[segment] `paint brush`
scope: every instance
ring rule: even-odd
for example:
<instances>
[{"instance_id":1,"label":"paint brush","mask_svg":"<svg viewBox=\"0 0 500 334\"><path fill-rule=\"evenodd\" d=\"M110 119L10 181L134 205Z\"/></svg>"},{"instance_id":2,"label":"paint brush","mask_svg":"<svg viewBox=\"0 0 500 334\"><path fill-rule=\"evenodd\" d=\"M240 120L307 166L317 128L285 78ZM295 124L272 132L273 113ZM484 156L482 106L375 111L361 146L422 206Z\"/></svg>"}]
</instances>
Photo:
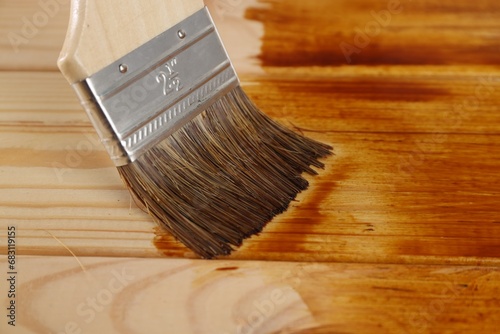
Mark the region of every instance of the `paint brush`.
<instances>
[{"instance_id":1,"label":"paint brush","mask_svg":"<svg viewBox=\"0 0 500 334\"><path fill-rule=\"evenodd\" d=\"M273 121L256 107L243 91L208 10L201 0L150 0L146 1L116 0L72 0L69 29L58 63L60 70L74 89L122 178L139 205L151 215L155 221L200 256L206 258L229 254L247 238L261 231L272 218L286 210L297 194L309 186L302 173L316 174L315 168L324 168L320 159L331 154L331 147L305 137Z\"/></svg>"}]
</instances>

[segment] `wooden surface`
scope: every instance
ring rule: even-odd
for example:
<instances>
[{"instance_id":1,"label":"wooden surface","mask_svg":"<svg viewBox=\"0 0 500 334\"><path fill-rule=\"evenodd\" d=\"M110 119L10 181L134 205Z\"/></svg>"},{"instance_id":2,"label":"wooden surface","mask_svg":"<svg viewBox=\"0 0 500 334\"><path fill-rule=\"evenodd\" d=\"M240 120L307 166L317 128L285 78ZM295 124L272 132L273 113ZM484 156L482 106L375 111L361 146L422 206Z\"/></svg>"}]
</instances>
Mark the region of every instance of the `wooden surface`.
<instances>
[{"instance_id":1,"label":"wooden surface","mask_svg":"<svg viewBox=\"0 0 500 334\"><path fill-rule=\"evenodd\" d=\"M72 257L52 258L20 257L18 261L19 278L18 289L23 292L18 299L18 317L23 325L9 330L2 318L0 329L2 333L30 334L35 333L105 333L109 334L158 333L234 334L245 333L277 333L310 334L354 333L405 333L409 334L430 333L495 333L497 329L500 301L492 298L499 295L500 268L496 267L469 267L394 265L288 263L241 261L217 261L109 258L80 258L78 262ZM0 260L0 267L6 267L6 261Z\"/></svg>"},{"instance_id":2,"label":"wooden surface","mask_svg":"<svg viewBox=\"0 0 500 334\"><path fill-rule=\"evenodd\" d=\"M441 312L431 311L431 322L417 332L453 333L491 331L498 321L498 266L500 262L500 102L500 4L491 0L402 1L402 6L387 17L388 1L316 1L310 3L295 1L231 2L211 1L219 26L234 57L246 91L268 115L335 147L335 155L326 161L327 169L311 181L311 188L300 196L291 209L270 223L263 233L247 241L231 258L212 263L160 259L158 271L183 266L238 266L271 272L271 282L282 271L295 266L321 266L324 273L306 278L308 283L295 290L316 322L306 333L371 332L380 324L382 332L412 332L404 310L426 310L450 280L460 282L482 277L478 290L468 287ZM0 232L11 225L18 226L18 253L28 255L115 257L194 257L190 251L162 232L134 205L70 88L54 65L64 37L69 9L64 5L35 35L14 49L7 38L0 39ZM42 9L35 1L0 0L0 37L22 32L22 17L32 17ZM46 258L19 260L42 265L48 260L45 271L31 272L24 282L74 267L73 259ZM372 288L370 269L386 278L392 290ZM364 283L358 286L347 278L339 283L337 273L352 270ZM374 29L362 46L357 33L368 26ZM352 45L357 50L346 59L340 46ZM6 253L5 231L0 234L0 252ZM200 270L188 282L205 279L206 271ZM47 326L60 325L58 321L40 315ZM385 19L377 30L372 11ZM222 292L208 302L225 302ZM90 263L120 260L84 258ZM271 325L255 333L278 332ZM196 333L202 330L182 327L179 332ZM288 261L292 263L266 264L262 260ZM252 280L252 269L239 277ZM156 260L136 260L139 267ZM111 326L107 312L102 326ZM188 300L187 289L178 298ZM58 291L57 283L45 291ZM241 300L251 301L253 297L246 295ZM339 298L319 298L339 294ZM228 326L234 318L221 322ZM248 45L259 55L255 58Z\"/></svg>"}]
</instances>

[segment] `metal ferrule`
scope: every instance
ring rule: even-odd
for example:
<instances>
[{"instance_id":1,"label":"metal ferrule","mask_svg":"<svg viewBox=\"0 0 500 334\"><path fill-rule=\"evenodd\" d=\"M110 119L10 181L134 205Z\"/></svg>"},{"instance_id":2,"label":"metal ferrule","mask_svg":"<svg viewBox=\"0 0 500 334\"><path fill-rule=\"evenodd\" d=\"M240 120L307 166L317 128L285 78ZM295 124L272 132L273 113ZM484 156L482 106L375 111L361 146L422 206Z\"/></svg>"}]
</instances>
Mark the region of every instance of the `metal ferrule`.
<instances>
[{"instance_id":1,"label":"metal ferrule","mask_svg":"<svg viewBox=\"0 0 500 334\"><path fill-rule=\"evenodd\" d=\"M134 161L143 154L180 128L229 91L239 85L239 81L226 52L208 10L204 8L145 44L97 73L73 86L111 158L117 166L122 166Z\"/></svg>"}]
</instances>

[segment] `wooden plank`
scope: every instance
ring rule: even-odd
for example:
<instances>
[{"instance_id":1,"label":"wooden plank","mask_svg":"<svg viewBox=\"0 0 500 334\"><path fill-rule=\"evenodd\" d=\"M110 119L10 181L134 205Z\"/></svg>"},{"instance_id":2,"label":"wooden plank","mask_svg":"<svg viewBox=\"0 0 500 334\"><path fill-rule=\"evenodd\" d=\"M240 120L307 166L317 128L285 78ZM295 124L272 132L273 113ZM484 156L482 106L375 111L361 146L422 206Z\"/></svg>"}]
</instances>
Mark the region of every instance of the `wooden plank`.
<instances>
[{"instance_id":1,"label":"wooden plank","mask_svg":"<svg viewBox=\"0 0 500 334\"><path fill-rule=\"evenodd\" d=\"M500 71L489 68L469 68L469 72L460 74L460 68L427 66L401 68L396 66L379 68L357 66L334 69L315 68L297 69L287 75L283 70L269 69L272 73L264 77L248 78L247 90L262 109L283 123L300 127L307 125L304 130L315 132L390 133L423 133L499 134L499 111Z\"/></svg>"},{"instance_id":2,"label":"wooden plank","mask_svg":"<svg viewBox=\"0 0 500 334\"><path fill-rule=\"evenodd\" d=\"M59 255L64 257L17 257L17 333L55 332L161 333L364 333L494 333L499 321L500 228L499 211L500 123L499 4L492 0L401 1L403 10L384 18L390 2L385 0L297 1L209 0L215 19L251 98L271 116L314 138L335 145L335 155L326 161L327 169L311 181L311 188L259 235L250 239L230 258L215 261L148 259L154 257L194 257L190 251L156 228L150 217L135 207L72 92L54 66L67 27L68 4L61 5L51 18L16 53L9 40L9 33L22 33L24 16L29 20L44 11L38 0L4 0L0 5L0 114L0 255L7 252L7 227L17 226L17 253L25 255ZM367 27L373 29L365 46L356 34ZM344 42L358 48L346 59ZM7 290L0 286L1 304L7 306ZM1 321L0 332L12 332L6 321ZM0 256L0 268L7 272L6 256ZM278 260L282 262L261 262L252 260Z\"/></svg>"},{"instance_id":3,"label":"wooden plank","mask_svg":"<svg viewBox=\"0 0 500 334\"><path fill-rule=\"evenodd\" d=\"M14 332L5 319L0 322L0 331L23 334L36 333L180 333L228 333L382 333L494 333L500 319L499 287L500 269L489 267L471 267L399 265L321 264L232 261L199 261L183 260L49 257L18 257L16 262L16 327ZM11 301L7 298L6 285L1 286L1 304L6 305ZM1 258L0 268L7 268L6 258Z\"/></svg>"},{"instance_id":4,"label":"wooden plank","mask_svg":"<svg viewBox=\"0 0 500 334\"><path fill-rule=\"evenodd\" d=\"M313 2L297 1L265 1L271 6L262 8L248 8L246 18L265 23L265 35L262 53L260 59L265 67L283 66L296 67L356 65L461 65L467 70L466 66L475 65L498 66L498 59L500 31L500 3L492 0L480 0L472 2L467 0L443 0L438 3L431 0L414 1L408 0L340 0L336 1L318 0Z\"/></svg>"},{"instance_id":5,"label":"wooden plank","mask_svg":"<svg viewBox=\"0 0 500 334\"><path fill-rule=\"evenodd\" d=\"M70 1L50 0L2 0L0 15L0 65L1 71L58 71L56 63L63 44L69 20L70 8ZM243 20L244 12L247 7L264 8L254 0L241 0L235 1L205 0L206 4L210 9L233 61L239 72L244 73L254 73L260 71L255 60L260 50L260 38L262 34L262 24L254 21ZM240 43L242 36L248 40L245 44Z\"/></svg>"},{"instance_id":6,"label":"wooden plank","mask_svg":"<svg viewBox=\"0 0 500 334\"><path fill-rule=\"evenodd\" d=\"M260 235L249 240L233 257L239 259L413 263L498 264L500 230L498 201L500 196L497 186L499 161L498 94L490 94L481 99L477 109L463 108L463 121L458 123L452 106L472 96L483 74L423 76L416 72L387 71L384 75L367 69L360 79L352 69L345 69L341 75L328 77L317 75L304 84L286 80L257 78L243 83L251 97L273 117L301 129L314 138L334 144L336 155L326 161L327 170L312 180L311 189L303 194L288 212L280 216ZM23 254L69 255L60 241L78 255L121 256L194 256L172 238L156 230L148 216L136 208L69 88L58 73L1 73L0 86L5 94L0 101L0 229L15 223L19 229L20 249ZM400 95L402 82L421 87L417 101ZM497 91L499 74L492 73L492 87ZM0 243L3 252L5 243L4 238Z\"/></svg>"},{"instance_id":7,"label":"wooden plank","mask_svg":"<svg viewBox=\"0 0 500 334\"><path fill-rule=\"evenodd\" d=\"M403 11L390 15L390 22L370 37L366 46L356 46L357 26L363 29L388 9L388 1L259 1L209 1L250 98L272 117L312 137L335 145L335 155L326 161L327 169L311 181L311 186L286 213L274 220L261 235L251 238L230 258L211 262L173 259L195 255L154 226L149 217L134 205L73 94L54 67L68 21L63 9L15 54L7 38L0 39L0 201L0 254L7 252L7 227L17 227L17 250L20 255L65 255L61 257L17 257L17 332L91 332L122 333L146 332L205 333L330 333L334 332L459 333L495 332L499 321L498 280L500 226L499 221L499 109L500 71L498 66L499 4L492 0L403 1ZM0 37L22 29L22 16L33 17L41 8L37 0L5 0L0 6ZM344 42L359 48L349 62L340 46ZM7 273L6 256L0 256L0 266ZM0 332L10 332L7 322L1 321ZM167 257L171 259L130 259L134 257ZM6 291L1 290L2 305L7 305ZM293 262L255 262L251 260L276 260Z\"/></svg>"},{"instance_id":8,"label":"wooden plank","mask_svg":"<svg viewBox=\"0 0 500 334\"><path fill-rule=\"evenodd\" d=\"M206 4L211 8L215 19L239 71L246 71L247 62L254 62L251 58L258 55L262 30L261 23L265 22L264 54L258 56L266 67L281 66L334 66L350 64L340 46L342 42L350 44L358 49L352 54L350 65L406 64L469 65L473 64L498 65L500 10L498 2L491 0L479 0L472 3L466 0L444 0L437 4L431 0L414 2L401 0L401 5L386 18L380 13L388 10L390 1L384 0L329 1L323 0L312 2L290 1L268 1L263 4L254 0L206 0ZM56 70L55 62L62 46L69 15L69 2L65 1L56 9L50 11L41 6L39 0L3 0L0 16L0 51L0 70ZM39 17L40 23L31 34L23 34L24 21L33 22L35 17ZM357 45L355 39L359 28L363 33L367 25L369 34L366 43L362 38ZM18 35L23 43L15 49L9 39L13 35ZM53 15L44 23L44 12ZM253 20L253 24L249 21L241 21L243 16ZM249 72L258 70L254 65Z\"/></svg>"},{"instance_id":9,"label":"wooden plank","mask_svg":"<svg viewBox=\"0 0 500 334\"><path fill-rule=\"evenodd\" d=\"M243 75L243 84L248 94L270 116L290 126L297 125L313 132L400 133L425 133L498 134L500 118L498 111L500 84L500 70L476 69L466 73L457 74L458 68L428 66L415 68L388 67L384 69L365 67L360 71L360 67L347 67L334 70L316 69L298 69L288 75L280 71L267 75ZM89 122L72 91L59 73L2 72L0 76L0 86L3 91L0 102L1 127L17 128L21 131L35 130L42 131L44 127L56 128L60 131L73 131L78 130L93 132ZM430 75L425 71L434 71Z\"/></svg>"},{"instance_id":10,"label":"wooden plank","mask_svg":"<svg viewBox=\"0 0 500 334\"><path fill-rule=\"evenodd\" d=\"M255 25L248 29L235 25L243 16L264 24L263 52L261 57L266 73L261 75L254 67L243 76L244 85L253 100L273 117L313 137L334 145L336 155L327 161L327 170L312 182L312 186L287 213L277 218L262 234L251 239L232 257L240 259L412 263L498 264L500 225L498 221L498 163L500 74L495 58L499 9L497 2L482 0L472 7L465 0L441 2L438 6L429 1L404 4L404 11L391 16L391 22L358 54L353 66L343 66L340 43L354 40L357 28L375 20L371 11L387 10L388 2L319 1L313 4L273 1L259 7L246 1L224 7L220 19L224 30L232 32L232 48L240 45L238 30L247 32L244 44L256 49L259 30ZM0 172L0 228L16 224L24 241L19 248L26 254L68 255L68 248L79 255L136 256L194 256L170 237L155 229L148 216L135 207L102 148L71 90L47 61L58 54L57 36L63 37L63 8L27 46L26 55L15 55L2 43L1 69L9 71L0 74ZM8 1L9 10L1 11L3 35L14 29L20 18L41 9L36 1ZM437 57L426 51L437 49ZM221 3L211 2L214 9Z\"/></svg>"},{"instance_id":11,"label":"wooden plank","mask_svg":"<svg viewBox=\"0 0 500 334\"><path fill-rule=\"evenodd\" d=\"M57 58L61 48L69 19L70 1L32 0L8 0L2 1L0 13L0 54L0 70L55 71Z\"/></svg>"}]
</instances>

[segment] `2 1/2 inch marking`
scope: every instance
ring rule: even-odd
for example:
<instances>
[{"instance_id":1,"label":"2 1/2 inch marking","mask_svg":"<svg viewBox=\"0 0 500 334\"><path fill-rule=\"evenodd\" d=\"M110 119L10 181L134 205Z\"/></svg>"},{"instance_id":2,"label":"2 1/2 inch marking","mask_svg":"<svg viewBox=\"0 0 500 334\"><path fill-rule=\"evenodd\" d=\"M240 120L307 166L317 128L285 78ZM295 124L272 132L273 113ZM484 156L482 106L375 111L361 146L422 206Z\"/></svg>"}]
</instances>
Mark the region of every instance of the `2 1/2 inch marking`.
<instances>
[{"instance_id":1,"label":"2 1/2 inch marking","mask_svg":"<svg viewBox=\"0 0 500 334\"><path fill-rule=\"evenodd\" d=\"M172 58L168 63L164 65L168 72L162 71L156 76L156 81L159 83L163 83L163 95L166 96L174 91L178 92L182 89L181 85L181 81L179 77L179 73L175 72L174 68L177 64L177 58Z\"/></svg>"}]
</instances>

